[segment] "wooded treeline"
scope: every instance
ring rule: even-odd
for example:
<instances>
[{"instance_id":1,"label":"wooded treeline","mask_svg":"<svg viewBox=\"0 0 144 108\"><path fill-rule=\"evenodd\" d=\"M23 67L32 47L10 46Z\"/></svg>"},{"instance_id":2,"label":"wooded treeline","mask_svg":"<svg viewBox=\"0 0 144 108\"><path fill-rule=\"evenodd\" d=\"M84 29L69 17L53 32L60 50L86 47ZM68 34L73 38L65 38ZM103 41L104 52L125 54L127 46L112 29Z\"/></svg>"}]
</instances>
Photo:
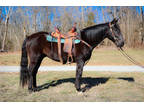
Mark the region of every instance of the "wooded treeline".
<instances>
[{"instance_id":1,"label":"wooded treeline","mask_svg":"<svg viewBox=\"0 0 144 108\"><path fill-rule=\"evenodd\" d=\"M55 26L59 25L61 27L61 31L64 33L68 31L72 26L76 21L79 29L80 29L93 25L110 21L115 17L120 17L121 19L119 23L125 40L125 46L130 47L143 47L144 45L144 8L142 7L89 7L84 7L86 6L80 7L74 6L70 7L68 6L60 7L56 6L58 7L0 7L0 49L3 50L13 51L20 50L21 48L22 43L25 37L33 33L40 31L45 31L49 32L53 31ZM108 46L112 45L112 43L106 39L101 45Z\"/></svg>"}]
</instances>

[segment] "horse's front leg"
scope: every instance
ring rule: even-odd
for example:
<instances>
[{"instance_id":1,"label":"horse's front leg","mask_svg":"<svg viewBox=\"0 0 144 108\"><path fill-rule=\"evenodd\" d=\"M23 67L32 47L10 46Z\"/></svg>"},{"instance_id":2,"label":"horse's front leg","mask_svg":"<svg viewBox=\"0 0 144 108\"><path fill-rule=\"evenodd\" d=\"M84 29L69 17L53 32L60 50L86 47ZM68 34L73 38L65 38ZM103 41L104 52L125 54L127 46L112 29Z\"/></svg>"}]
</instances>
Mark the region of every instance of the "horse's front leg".
<instances>
[{"instance_id":1,"label":"horse's front leg","mask_svg":"<svg viewBox=\"0 0 144 108\"><path fill-rule=\"evenodd\" d=\"M76 73L75 88L76 86L77 91L81 91L81 87L80 86L81 83L80 82L82 75L84 64L85 62L81 60L82 61L77 62Z\"/></svg>"}]
</instances>

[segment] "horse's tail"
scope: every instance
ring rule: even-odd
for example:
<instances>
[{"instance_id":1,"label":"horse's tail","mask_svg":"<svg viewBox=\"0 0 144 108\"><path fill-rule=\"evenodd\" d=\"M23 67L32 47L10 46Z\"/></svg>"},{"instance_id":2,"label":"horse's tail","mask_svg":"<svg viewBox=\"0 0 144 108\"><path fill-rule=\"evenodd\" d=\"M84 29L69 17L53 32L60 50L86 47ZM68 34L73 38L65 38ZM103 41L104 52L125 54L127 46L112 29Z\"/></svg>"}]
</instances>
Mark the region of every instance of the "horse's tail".
<instances>
[{"instance_id":1,"label":"horse's tail","mask_svg":"<svg viewBox=\"0 0 144 108\"><path fill-rule=\"evenodd\" d=\"M21 67L20 72L20 84L23 88L26 84L27 86L27 84L29 80L28 66L28 60L26 47L26 43L27 37L26 37L23 43L22 48L21 60L20 67Z\"/></svg>"}]
</instances>

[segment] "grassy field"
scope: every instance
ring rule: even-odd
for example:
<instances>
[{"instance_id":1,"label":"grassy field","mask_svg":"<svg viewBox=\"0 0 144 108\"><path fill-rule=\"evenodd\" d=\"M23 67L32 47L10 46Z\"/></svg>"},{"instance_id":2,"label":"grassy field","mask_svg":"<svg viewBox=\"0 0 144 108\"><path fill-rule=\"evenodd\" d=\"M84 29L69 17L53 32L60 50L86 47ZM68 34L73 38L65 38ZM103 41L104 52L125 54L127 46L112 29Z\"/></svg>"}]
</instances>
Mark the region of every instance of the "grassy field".
<instances>
[{"instance_id":1,"label":"grassy field","mask_svg":"<svg viewBox=\"0 0 144 108\"><path fill-rule=\"evenodd\" d=\"M68 102L66 101L73 102L85 101L96 102L112 102L110 101L117 102L129 102L129 101L133 102L137 101L138 102L144 101L144 73L136 72L130 73L126 73L118 72L120 73L108 72L84 72L83 75L82 87L89 86L89 90L88 90L83 93L78 93L75 89L74 85L75 77L75 72L71 71L72 72L39 72L38 75L38 79L37 77L38 84L41 89L39 92L31 93L31 94L27 91L27 87L23 89L19 87L19 74L17 73L0 73L0 101L14 102L17 101L40 101L44 101L52 102L50 101L56 102L63 101Z\"/></svg>"},{"instance_id":2,"label":"grassy field","mask_svg":"<svg viewBox=\"0 0 144 108\"><path fill-rule=\"evenodd\" d=\"M116 48L99 48L94 50L91 58L88 64L86 65L134 65L126 59ZM20 57L21 53L19 52L14 52L10 53L0 53L0 65L19 65L20 61ZM144 64L144 58L143 60L144 54L144 50L142 49L126 49L126 52L132 57L141 63ZM52 65L61 65L63 64L54 61L46 57L43 61L42 63L43 67L45 65L51 66Z\"/></svg>"}]
</instances>

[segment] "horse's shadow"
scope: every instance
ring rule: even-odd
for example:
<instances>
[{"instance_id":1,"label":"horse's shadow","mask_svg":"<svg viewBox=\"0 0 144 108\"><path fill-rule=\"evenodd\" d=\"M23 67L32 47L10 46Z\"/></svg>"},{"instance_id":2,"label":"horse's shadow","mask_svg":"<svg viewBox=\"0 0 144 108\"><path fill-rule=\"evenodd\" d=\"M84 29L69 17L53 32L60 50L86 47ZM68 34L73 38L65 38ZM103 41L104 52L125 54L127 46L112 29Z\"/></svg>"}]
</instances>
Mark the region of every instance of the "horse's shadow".
<instances>
[{"instance_id":1,"label":"horse's shadow","mask_svg":"<svg viewBox=\"0 0 144 108\"><path fill-rule=\"evenodd\" d=\"M100 84L103 84L107 82L110 78L111 77L102 77L98 78L84 77L83 79L82 77L81 84L85 84L85 85L82 89L81 91L84 92L89 89ZM50 88L48 87L53 87L59 85L63 83L68 83L69 82L75 84L75 78L65 78L67 79L63 79L55 80L49 83L46 83L42 85L38 86L37 91L41 91L42 90ZM123 78L125 77L120 77L115 79L125 80L130 82L134 82L134 78L129 77Z\"/></svg>"}]
</instances>

